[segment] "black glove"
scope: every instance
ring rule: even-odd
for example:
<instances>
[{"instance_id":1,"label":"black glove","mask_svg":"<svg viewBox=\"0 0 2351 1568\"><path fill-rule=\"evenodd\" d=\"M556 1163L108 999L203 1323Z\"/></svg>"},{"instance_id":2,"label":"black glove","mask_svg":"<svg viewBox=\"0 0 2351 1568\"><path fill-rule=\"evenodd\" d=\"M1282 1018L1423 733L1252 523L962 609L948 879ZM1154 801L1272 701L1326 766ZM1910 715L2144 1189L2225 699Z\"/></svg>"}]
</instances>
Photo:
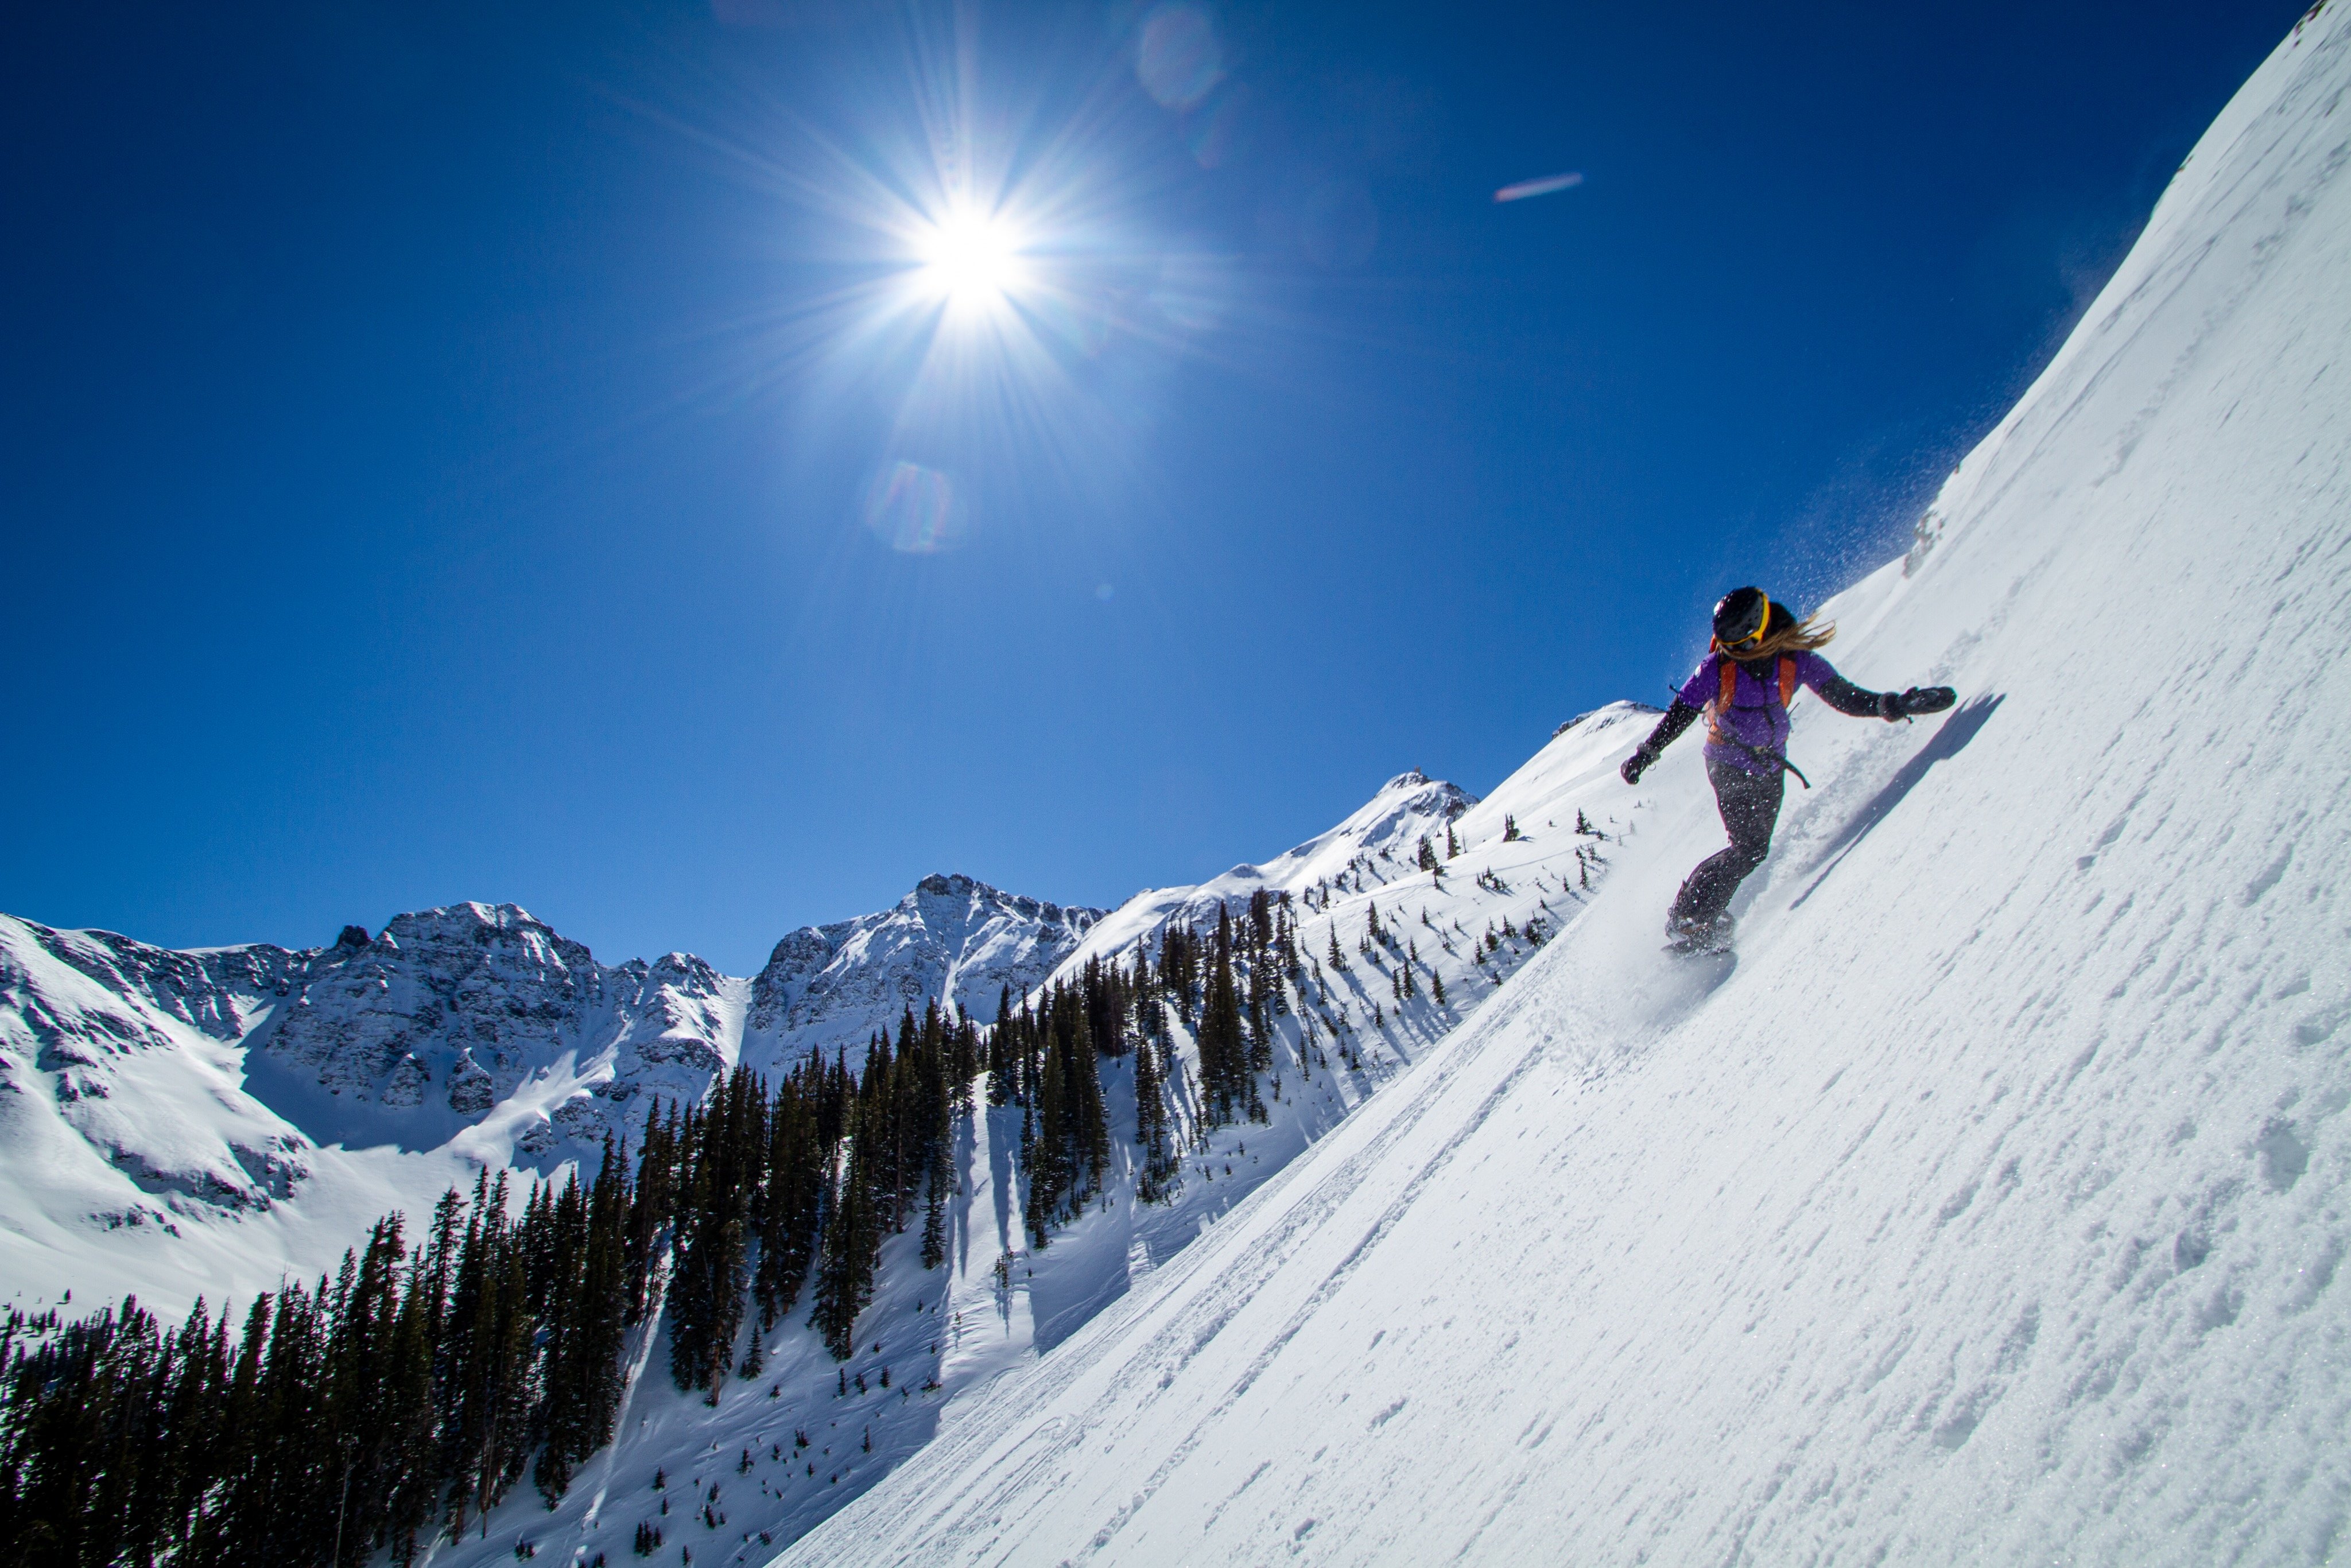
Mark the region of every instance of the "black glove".
<instances>
[{"instance_id":1,"label":"black glove","mask_svg":"<svg viewBox=\"0 0 2351 1568\"><path fill-rule=\"evenodd\" d=\"M1636 748L1620 768L1620 775L1628 785L1637 785L1643 773L1657 760L1658 752L1645 745Z\"/></svg>"},{"instance_id":2,"label":"black glove","mask_svg":"<svg viewBox=\"0 0 2351 1568\"><path fill-rule=\"evenodd\" d=\"M1953 688L1940 686L1926 688L1911 687L1900 693L1890 692L1880 694L1877 700L1879 716L1889 722L1904 719L1915 715L1940 712L1951 706L1957 698Z\"/></svg>"},{"instance_id":3,"label":"black glove","mask_svg":"<svg viewBox=\"0 0 2351 1568\"><path fill-rule=\"evenodd\" d=\"M1946 685L1922 688L1915 687L1906 690L1901 696L1906 713L1915 715L1938 713L1951 707L1956 701L1956 690Z\"/></svg>"}]
</instances>

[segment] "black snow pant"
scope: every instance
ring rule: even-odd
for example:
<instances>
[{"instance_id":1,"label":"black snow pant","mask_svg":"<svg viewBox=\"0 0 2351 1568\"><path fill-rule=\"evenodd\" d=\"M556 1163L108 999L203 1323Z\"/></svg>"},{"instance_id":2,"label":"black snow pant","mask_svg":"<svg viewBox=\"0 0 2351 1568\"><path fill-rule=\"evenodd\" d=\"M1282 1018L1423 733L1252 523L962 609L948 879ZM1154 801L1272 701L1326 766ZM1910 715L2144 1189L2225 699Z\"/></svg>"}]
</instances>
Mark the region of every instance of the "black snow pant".
<instances>
[{"instance_id":1,"label":"black snow pant","mask_svg":"<svg viewBox=\"0 0 2351 1568\"><path fill-rule=\"evenodd\" d=\"M1708 759L1707 769L1730 842L1729 847L1698 864L1683 883L1670 913L1675 919L1710 924L1723 914L1741 882L1765 861L1783 795L1784 775L1777 768L1768 777L1754 774L1730 763Z\"/></svg>"}]
</instances>

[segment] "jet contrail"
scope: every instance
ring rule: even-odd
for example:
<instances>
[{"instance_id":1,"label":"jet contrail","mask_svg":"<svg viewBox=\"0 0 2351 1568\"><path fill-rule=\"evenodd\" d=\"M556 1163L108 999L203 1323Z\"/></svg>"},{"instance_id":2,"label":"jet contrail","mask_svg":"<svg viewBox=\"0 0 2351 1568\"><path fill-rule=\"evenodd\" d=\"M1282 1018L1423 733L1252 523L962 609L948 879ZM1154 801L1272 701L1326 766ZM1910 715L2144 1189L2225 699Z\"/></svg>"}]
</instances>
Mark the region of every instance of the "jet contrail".
<instances>
[{"instance_id":1,"label":"jet contrail","mask_svg":"<svg viewBox=\"0 0 2351 1568\"><path fill-rule=\"evenodd\" d=\"M1583 183L1583 175L1579 172L1567 172L1524 181L1505 186L1496 191L1492 198L1495 203L1506 203L1550 193L1575 186Z\"/></svg>"}]
</instances>

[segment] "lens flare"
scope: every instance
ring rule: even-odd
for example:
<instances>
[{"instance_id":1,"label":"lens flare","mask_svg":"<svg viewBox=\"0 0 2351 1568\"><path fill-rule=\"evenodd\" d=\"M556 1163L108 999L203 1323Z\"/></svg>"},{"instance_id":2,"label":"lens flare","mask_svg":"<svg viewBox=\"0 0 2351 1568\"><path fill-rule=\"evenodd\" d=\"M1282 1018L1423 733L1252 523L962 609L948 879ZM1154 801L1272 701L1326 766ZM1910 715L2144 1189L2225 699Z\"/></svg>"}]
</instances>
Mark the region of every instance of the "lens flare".
<instances>
[{"instance_id":1,"label":"lens flare","mask_svg":"<svg viewBox=\"0 0 2351 1568\"><path fill-rule=\"evenodd\" d=\"M866 492L864 513L865 526L893 550L903 554L935 555L964 543L966 530L952 483L946 474L901 459L877 476Z\"/></svg>"},{"instance_id":2,"label":"lens flare","mask_svg":"<svg viewBox=\"0 0 2351 1568\"><path fill-rule=\"evenodd\" d=\"M1206 15L1187 5L1172 5L1160 7L1145 19L1137 40L1136 69L1139 81L1155 100L1167 108L1187 110L1199 103L1224 77L1220 50L1212 23Z\"/></svg>"}]
</instances>

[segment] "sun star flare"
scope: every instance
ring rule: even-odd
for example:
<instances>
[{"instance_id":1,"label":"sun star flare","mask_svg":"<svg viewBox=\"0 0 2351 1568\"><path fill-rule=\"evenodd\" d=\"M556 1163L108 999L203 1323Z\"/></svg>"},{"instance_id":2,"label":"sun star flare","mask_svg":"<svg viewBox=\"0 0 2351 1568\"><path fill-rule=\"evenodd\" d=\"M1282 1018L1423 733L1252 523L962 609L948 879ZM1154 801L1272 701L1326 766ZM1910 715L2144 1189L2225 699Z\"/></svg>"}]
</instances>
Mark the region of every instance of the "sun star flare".
<instances>
[{"instance_id":1,"label":"sun star flare","mask_svg":"<svg viewBox=\"0 0 2351 1568\"><path fill-rule=\"evenodd\" d=\"M1024 236L1005 214L967 207L949 211L932 223L918 238L919 281L925 292L956 308L988 311L1008 305L1015 293L1032 279L1023 255Z\"/></svg>"}]
</instances>

